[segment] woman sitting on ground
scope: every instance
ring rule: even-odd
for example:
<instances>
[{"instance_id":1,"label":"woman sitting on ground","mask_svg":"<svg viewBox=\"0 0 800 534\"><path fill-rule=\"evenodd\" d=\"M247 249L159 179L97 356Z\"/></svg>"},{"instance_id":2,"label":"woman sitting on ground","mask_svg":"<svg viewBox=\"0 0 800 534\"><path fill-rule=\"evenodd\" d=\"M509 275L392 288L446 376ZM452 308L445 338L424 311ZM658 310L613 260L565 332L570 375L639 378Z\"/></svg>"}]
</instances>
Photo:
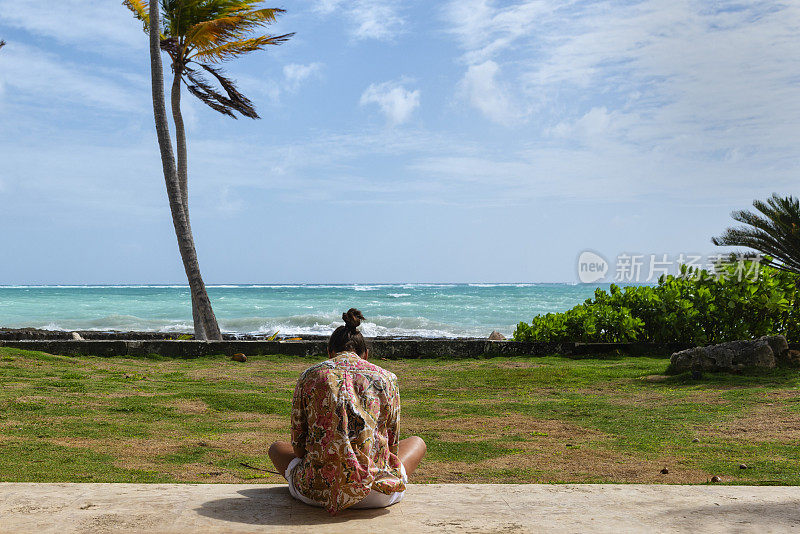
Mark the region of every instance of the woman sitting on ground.
<instances>
[{"instance_id":1,"label":"woman sitting on ground","mask_svg":"<svg viewBox=\"0 0 800 534\"><path fill-rule=\"evenodd\" d=\"M269 455L277 469L287 479L292 496L307 504L324 507L333 515L346 508L379 508L389 506L401 500L410 474L417 468L426 450L425 442L417 436L399 440L398 423L400 410L399 393L394 374L367 361L368 353L363 335L356 329L364 318L359 310L351 309L342 315L345 324L334 331L328 342L329 359L311 367L301 374L294 393L291 417L291 442L279 441L270 446Z\"/></svg>"}]
</instances>

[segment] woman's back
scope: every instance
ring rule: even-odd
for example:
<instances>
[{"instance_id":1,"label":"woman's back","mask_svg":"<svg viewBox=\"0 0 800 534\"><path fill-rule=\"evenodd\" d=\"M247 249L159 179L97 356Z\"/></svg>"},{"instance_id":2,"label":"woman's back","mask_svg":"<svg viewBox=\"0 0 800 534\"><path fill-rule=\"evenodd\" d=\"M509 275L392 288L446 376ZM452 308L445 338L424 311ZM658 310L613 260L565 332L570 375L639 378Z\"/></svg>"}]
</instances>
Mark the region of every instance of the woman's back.
<instances>
[{"instance_id":1,"label":"woman's back","mask_svg":"<svg viewBox=\"0 0 800 534\"><path fill-rule=\"evenodd\" d=\"M292 445L307 452L294 472L294 479L297 489L305 496L324 505L333 513L359 502L372 490L386 494L403 491L405 487L398 452L398 422L400 407L396 375L361 358L353 352L340 352L330 359L311 367L301 375L294 393L292 412Z\"/></svg>"},{"instance_id":2,"label":"woman's back","mask_svg":"<svg viewBox=\"0 0 800 534\"><path fill-rule=\"evenodd\" d=\"M363 335L356 329L365 318L359 310L352 308L342 315L345 324L335 329L328 342L329 359L308 369L301 376L294 391L291 421L291 442L277 441L270 446L269 455L278 470L288 480L290 495L307 504L326 507L332 515L345 508L380 508L393 505L402 499L408 477L418 466L426 450L425 442L416 435L399 441L398 426L400 403L396 375L367 361L369 353Z\"/></svg>"}]
</instances>

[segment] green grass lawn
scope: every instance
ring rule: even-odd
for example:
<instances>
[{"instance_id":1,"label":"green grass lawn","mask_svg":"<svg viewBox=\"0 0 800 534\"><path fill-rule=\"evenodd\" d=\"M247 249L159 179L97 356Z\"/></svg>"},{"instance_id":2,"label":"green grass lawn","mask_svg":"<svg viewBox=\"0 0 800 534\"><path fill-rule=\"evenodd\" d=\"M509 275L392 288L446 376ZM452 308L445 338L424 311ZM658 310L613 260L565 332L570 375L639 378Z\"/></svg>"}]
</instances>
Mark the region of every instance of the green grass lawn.
<instances>
[{"instance_id":1,"label":"green grass lawn","mask_svg":"<svg viewBox=\"0 0 800 534\"><path fill-rule=\"evenodd\" d=\"M800 371L781 370L741 375L708 375L699 382L686 376L662 377L668 360L651 358L571 359L556 356L540 358L498 358L482 360L413 360L376 362L398 374L402 398L401 433L421 435L428 444L428 454L412 482L621 482L704 483L717 474L726 483L759 484L800 484ZM147 482L281 482L281 478L253 468L272 469L266 450L271 441L288 438L291 393L298 374L317 360L279 356L256 356L241 364L219 356L192 360L65 357L0 347L0 481Z\"/></svg>"}]
</instances>

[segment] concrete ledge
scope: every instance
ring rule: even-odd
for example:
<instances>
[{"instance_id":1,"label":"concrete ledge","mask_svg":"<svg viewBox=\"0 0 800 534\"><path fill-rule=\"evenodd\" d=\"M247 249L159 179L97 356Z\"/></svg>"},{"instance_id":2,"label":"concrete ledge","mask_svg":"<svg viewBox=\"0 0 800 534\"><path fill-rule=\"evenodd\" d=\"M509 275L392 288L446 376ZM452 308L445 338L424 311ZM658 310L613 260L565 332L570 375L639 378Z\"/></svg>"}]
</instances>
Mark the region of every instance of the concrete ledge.
<instances>
[{"instance_id":1,"label":"concrete ledge","mask_svg":"<svg viewBox=\"0 0 800 534\"><path fill-rule=\"evenodd\" d=\"M473 533L580 532L666 532L716 533L721 532L797 532L800 527L800 487L637 485L511 485L448 484L410 485L403 501L385 510L345 510L336 517L298 502L289 495L286 485L48 484L0 483L0 533L40 533L155 532L172 533L261 532L292 533L307 532L388 533L469 532Z\"/></svg>"},{"instance_id":2,"label":"concrete ledge","mask_svg":"<svg viewBox=\"0 0 800 534\"><path fill-rule=\"evenodd\" d=\"M108 357L121 356L143 357L154 354L176 358L194 358L212 355L231 355L237 353L249 355L281 354L299 356L324 356L327 351L327 342L322 340L282 341L214 341L136 340L32 340L12 341L0 341L2 346L69 356L92 355ZM544 343L463 339L377 340L368 341L371 355L379 358L394 359L437 358L451 359L502 356L540 356L558 354L575 356L603 354L618 352L622 354L667 357L673 352L689 347L678 344L624 343L601 344L563 343Z\"/></svg>"}]
</instances>

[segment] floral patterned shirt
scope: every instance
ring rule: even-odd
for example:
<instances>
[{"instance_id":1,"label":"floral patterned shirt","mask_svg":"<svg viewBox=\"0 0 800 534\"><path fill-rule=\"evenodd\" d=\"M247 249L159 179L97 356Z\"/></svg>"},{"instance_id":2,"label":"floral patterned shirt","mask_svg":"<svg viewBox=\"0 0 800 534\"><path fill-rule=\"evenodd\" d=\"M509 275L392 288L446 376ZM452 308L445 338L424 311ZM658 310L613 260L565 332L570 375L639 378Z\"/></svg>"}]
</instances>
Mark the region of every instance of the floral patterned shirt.
<instances>
[{"instance_id":1,"label":"floral patterned shirt","mask_svg":"<svg viewBox=\"0 0 800 534\"><path fill-rule=\"evenodd\" d=\"M324 505L330 513L334 514L358 502L368 495L371 489L386 494L402 491L406 488L401 475L401 463L398 457L398 422L400 409L399 392L394 374L359 357L354 352L340 352L332 358L311 367L301 374L294 393L291 420L291 437L293 445L305 449L306 453L292 474L295 487L302 495Z\"/></svg>"}]
</instances>

